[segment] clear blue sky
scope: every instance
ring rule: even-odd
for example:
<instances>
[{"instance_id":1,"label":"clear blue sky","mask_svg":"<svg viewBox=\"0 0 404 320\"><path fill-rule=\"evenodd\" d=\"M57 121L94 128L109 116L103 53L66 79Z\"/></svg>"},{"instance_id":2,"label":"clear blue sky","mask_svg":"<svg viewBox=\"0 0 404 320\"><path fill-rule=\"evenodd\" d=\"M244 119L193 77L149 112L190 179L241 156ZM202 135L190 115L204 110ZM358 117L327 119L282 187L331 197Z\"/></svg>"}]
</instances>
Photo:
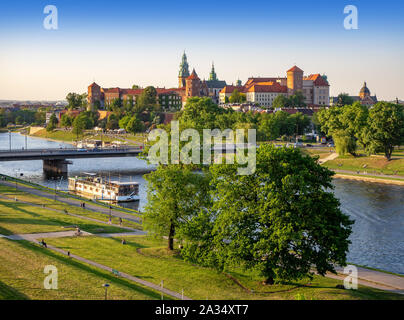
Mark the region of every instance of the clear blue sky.
<instances>
[{"instance_id":1,"label":"clear blue sky","mask_svg":"<svg viewBox=\"0 0 404 320\"><path fill-rule=\"evenodd\" d=\"M274 1L270 0L242 1L138 1L134 0L96 1L47 1L0 1L0 99L63 99L69 91L85 92L89 84L94 80L103 87L128 87L133 84L171 87L177 85L178 69L182 52L186 50L191 68L195 68L200 78L207 78L213 60L219 78L231 83L239 78L244 82L250 76L285 76L286 70L296 64L307 73L326 73L331 85L331 94L345 92L356 95L365 80L373 95L377 94L380 99L404 98L404 36L403 1L375 1L371 0L351 1ZM43 26L43 8L50 3L58 8L59 30L45 30ZM359 12L359 30L344 30L344 7L350 4L356 5Z\"/></svg>"}]
</instances>

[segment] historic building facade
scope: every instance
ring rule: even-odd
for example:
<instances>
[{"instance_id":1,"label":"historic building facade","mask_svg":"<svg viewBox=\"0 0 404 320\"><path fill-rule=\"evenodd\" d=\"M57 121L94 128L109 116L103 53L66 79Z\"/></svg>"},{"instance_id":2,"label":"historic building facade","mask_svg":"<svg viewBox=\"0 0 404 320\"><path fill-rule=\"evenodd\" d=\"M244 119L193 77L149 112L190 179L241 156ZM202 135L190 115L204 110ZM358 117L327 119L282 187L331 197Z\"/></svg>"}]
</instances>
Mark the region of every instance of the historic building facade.
<instances>
[{"instance_id":1,"label":"historic building facade","mask_svg":"<svg viewBox=\"0 0 404 320\"><path fill-rule=\"evenodd\" d=\"M357 101L361 103L362 105L371 106L377 103L378 101L377 97L376 95L372 96L370 91L367 86L367 82L364 82L364 84L360 90L359 92L359 96L350 96L355 102ZM331 97L330 100L330 105L332 106L338 104L338 97Z\"/></svg>"},{"instance_id":2,"label":"historic building facade","mask_svg":"<svg viewBox=\"0 0 404 320\"><path fill-rule=\"evenodd\" d=\"M189 66L185 52L184 51L180 65L178 78L179 88L180 89L184 90L183 101L184 105L189 97L210 97L215 103L219 103L219 92L226 86L226 82L218 79L212 62L212 68L209 76L209 80L201 80L194 69L190 75L189 70Z\"/></svg>"},{"instance_id":3,"label":"historic building facade","mask_svg":"<svg viewBox=\"0 0 404 320\"><path fill-rule=\"evenodd\" d=\"M319 74L312 74L308 76L304 76L304 71L298 67L294 66L286 72L287 77L270 77L260 78L252 77L248 79L244 86L227 86L220 91L219 95L220 99L220 103L225 103L226 97L230 97L234 90L245 93L246 95L247 102L259 104L264 107L271 107L274 99L279 95L283 95L288 97L299 91L305 96L305 103L309 106L325 106L329 104L329 84L326 76L322 76Z\"/></svg>"},{"instance_id":4,"label":"historic building facade","mask_svg":"<svg viewBox=\"0 0 404 320\"><path fill-rule=\"evenodd\" d=\"M88 104L90 107L95 105L98 100L99 105L102 109L113 102L115 99L119 99L124 102L128 99L133 99L134 102L136 102L137 97L142 93L144 89L139 89L111 88L102 88L94 82L88 88L88 97L87 95ZM180 110L182 106L182 102L183 90L178 90L178 88L167 89L163 88L156 88L157 94L157 102L161 107L163 111L175 111Z\"/></svg>"}]
</instances>

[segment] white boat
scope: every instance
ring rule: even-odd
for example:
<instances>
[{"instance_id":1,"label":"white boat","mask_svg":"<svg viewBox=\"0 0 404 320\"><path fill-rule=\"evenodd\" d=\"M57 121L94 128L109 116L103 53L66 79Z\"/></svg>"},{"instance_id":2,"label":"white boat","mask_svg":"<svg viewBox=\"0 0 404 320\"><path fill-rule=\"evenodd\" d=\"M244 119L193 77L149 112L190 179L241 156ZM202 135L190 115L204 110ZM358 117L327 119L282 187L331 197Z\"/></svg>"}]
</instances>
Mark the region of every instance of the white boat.
<instances>
[{"instance_id":1,"label":"white boat","mask_svg":"<svg viewBox=\"0 0 404 320\"><path fill-rule=\"evenodd\" d=\"M89 177L69 177L68 189L70 191L88 198L101 201L122 202L127 202L139 200L139 184L136 182L105 181L101 177L87 176Z\"/></svg>"}]
</instances>

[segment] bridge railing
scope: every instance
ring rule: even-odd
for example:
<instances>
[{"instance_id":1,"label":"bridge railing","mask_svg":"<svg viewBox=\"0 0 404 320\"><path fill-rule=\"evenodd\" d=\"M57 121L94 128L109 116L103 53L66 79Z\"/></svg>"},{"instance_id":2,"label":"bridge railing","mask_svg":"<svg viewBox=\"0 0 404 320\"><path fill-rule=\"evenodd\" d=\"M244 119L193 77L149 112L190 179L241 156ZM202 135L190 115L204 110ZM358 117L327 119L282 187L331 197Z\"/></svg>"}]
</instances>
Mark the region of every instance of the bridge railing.
<instances>
[{"instance_id":1,"label":"bridge railing","mask_svg":"<svg viewBox=\"0 0 404 320\"><path fill-rule=\"evenodd\" d=\"M55 152L62 153L70 152L74 153L79 152L114 152L137 151L142 151L144 147L138 147L120 147L112 148L108 147L100 148L52 148L38 149L40 148L34 149L22 149L0 150L0 154L4 154L17 153L21 154L24 153L39 153L43 154Z\"/></svg>"}]
</instances>

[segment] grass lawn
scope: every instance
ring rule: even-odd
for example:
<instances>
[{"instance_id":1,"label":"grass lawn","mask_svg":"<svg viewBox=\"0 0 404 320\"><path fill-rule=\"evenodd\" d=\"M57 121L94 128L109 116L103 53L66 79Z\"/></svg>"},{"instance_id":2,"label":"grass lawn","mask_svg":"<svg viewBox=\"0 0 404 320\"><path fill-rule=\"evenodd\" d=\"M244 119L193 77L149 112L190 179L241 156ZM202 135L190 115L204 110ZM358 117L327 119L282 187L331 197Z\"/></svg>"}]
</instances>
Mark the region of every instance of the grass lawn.
<instances>
[{"instance_id":1,"label":"grass lawn","mask_svg":"<svg viewBox=\"0 0 404 320\"><path fill-rule=\"evenodd\" d=\"M298 295L303 296L307 299L404 299L404 296L365 287L361 287L357 290L342 290L334 287L342 282L337 280L316 276L312 281L308 279L293 283L265 286L261 284L261 278L257 275L243 272L239 270L234 270L230 273L246 288L254 290L254 293L248 292L227 276L212 269L198 266L181 260L177 255L168 253L165 248L166 242L150 239L144 236L126 237L127 245L121 245L121 239L89 237L81 238L70 238L48 239L47 243L118 270L157 284L164 280L164 287L177 292L184 290L184 294L194 299L296 299Z\"/></svg>"},{"instance_id":2,"label":"grass lawn","mask_svg":"<svg viewBox=\"0 0 404 320\"><path fill-rule=\"evenodd\" d=\"M128 145L136 145L143 144L144 140L143 136L139 135L140 134L135 135L131 134L119 135L115 135L103 134L101 138L101 133L95 133L92 131L86 131L83 135L78 137L79 140L101 140L101 139L105 142L119 141L123 142L127 142ZM37 137L51 139L63 142L71 143L77 141L77 136L70 131L60 130L55 130L51 132L47 132L45 128L36 132L31 136Z\"/></svg>"},{"instance_id":3,"label":"grass lawn","mask_svg":"<svg viewBox=\"0 0 404 320\"><path fill-rule=\"evenodd\" d=\"M61 210L66 209L70 213L79 215L103 221L108 222L109 216L105 214L95 212L90 210L86 210L81 208L69 205L59 201L55 201L51 194L49 198L47 198L30 194L17 189L17 191L12 187L0 185L0 193L14 200L15 196L19 200L41 205L45 205L47 208L51 208ZM127 220L123 220L122 226L129 227L142 230L142 227L140 224ZM119 224L119 218L115 217L111 219L112 223ZM125 211L126 214L130 214L135 216L140 217L139 215ZM57 200L59 196L58 194Z\"/></svg>"},{"instance_id":4,"label":"grass lawn","mask_svg":"<svg viewBox=\"0 0 404 320\"><path fill-rule=\"evenodd\" d=\"M359 157L347 156L341 156L334 160L328 161L323 165L331 169L335 169L357 171L363 172L374 173L391 174L404 175L404 158L394 158L390 161L387 161L384 157L380 156L372 156L368 157L364 156Z\"/></svg>"},{"instance_id":5,"label":"grass lawn","mask_svg":"<svg viewBox=\"0 0 404 320\"><path fill-rule=\"evenodd\" d=\"M108 290L108 299L134 299L139 300L160 299L160 294L139 285L117 277L105 271L86 265L54 252L42 248L26 241L13 241L5 239L0 239L0 300L8 299L12 300L39 299L59 300L66 299L104 299L105 289L101 286L105 283L111 284ZM58 289L54 290L45 290L43 283L45 278L44 269L45 265L53 265L57 267L58 273Z\"/></svg>"},{"instance_id":6,"label":"grass lawn","mask_svg":"<svg viewBox=\"0 0 404 320\"><path fill-rule=\"evenodd\" d=\"M62 227L67 226L78 225L81 229L92 233L107 232L124 232L128 230L117 227L95 222L88 220L63 214L63 213L50 210L46 207L62 210L66 207L69 212L101 220L107 221L108 216L76 208L61 204L54 203L49 199L36 199L35 196L25 194L21 192L16 194L14 189L11 194L7 187L0 186L0 193L3 195L16 195L17 199L37 203L47 203L45 208L34 206L10 199L0 198L0 234L7 235L22 233L30 233L49 232L69 230L72 229ZM115 218L113 222L117 222L118 218ZM52 203L51 206L48 202Z\"/></svg>"},{"instance_id":7,"label":"grass lawn","mask_svg":"<svg viewBox=\"0 0 404 320\"><path fill-rule=\"evenodd\" d=\"M81 230L92 233L109 232L126 232L127 230L117 227L91 221L68 215L44 208L37 207L23 203L9 200L0 199L0 234L7 235L25 233L31 233L50 232L71 230L75 227L65 228L62 227L76 226L75 225L79 226Z\"/></svg>"}]
</instances>

